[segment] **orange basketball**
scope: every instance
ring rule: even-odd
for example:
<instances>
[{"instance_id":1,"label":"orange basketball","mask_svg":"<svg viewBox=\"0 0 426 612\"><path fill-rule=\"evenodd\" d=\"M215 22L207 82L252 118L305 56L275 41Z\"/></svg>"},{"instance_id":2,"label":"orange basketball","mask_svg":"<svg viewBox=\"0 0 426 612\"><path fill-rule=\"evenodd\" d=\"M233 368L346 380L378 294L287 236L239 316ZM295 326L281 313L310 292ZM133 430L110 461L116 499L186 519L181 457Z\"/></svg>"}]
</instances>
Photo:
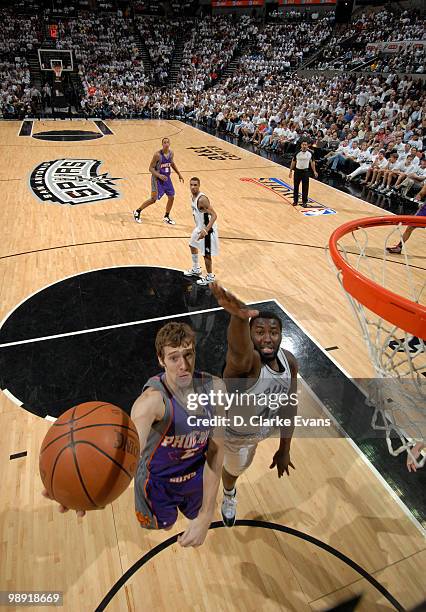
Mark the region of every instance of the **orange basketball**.
<instances>
[{"instance_id":1,"label":"orange basketball","mask_svg":"<svg viewBox=\"0 0 426 612\"><path fill-rule=\"evenodd\" d=\"M115 500L127 488L136 472L140 450L138 433L129 416L119 408L111 404L94 401L84 403L68 410L54 423L45 436L41 447L39 463L40 474L44 485L51 497L68 508L82 510L91 510L101 508Z\"/></svg>"}]
</instances>

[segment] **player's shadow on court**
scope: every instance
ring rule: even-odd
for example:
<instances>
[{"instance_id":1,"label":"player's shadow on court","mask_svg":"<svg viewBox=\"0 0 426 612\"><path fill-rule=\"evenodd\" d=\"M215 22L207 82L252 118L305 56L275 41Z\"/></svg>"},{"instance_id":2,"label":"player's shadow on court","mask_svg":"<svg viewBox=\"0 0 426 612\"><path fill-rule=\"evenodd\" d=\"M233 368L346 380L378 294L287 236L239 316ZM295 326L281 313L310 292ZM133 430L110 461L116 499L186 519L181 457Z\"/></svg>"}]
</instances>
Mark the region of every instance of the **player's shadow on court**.
<instances>
[{"instance_id":1,"label":"player's shadow on court","mask_svg":"<svg viewBox=\"0 0 426 612\"><path fill-rule=\"evenodd\" d=\"M357 574L351 571L351 577L343 583L339 583L333 570L327 571L325 562L323 568L318 561L322 559L317 548L312 544L304 542L292 535L254 527L237 527L230 530L230 536L238 542L242 557L245 548L251 547L258 541L260 551L266 556L266 547L273 550L274 558L282 557L283 566L288 564L300 585L300 592L305 592L304 596L318 596L318 585L323 585L324 593L345 587L349 582L362 578ZM246 519L275 522L285 526L286 522L281 512L260 515L254 511L242 516ZM242 571L247 579L252 581L252 589L258 589L262 581L254 578L255 574L250 563L242 562ZM276 602L290 610L296 609L286 599L283 593L283 599L277 597ZM267 592L262 588L262 593L271 600L273 594L273 590ZM256 570L260 573L262 565L261 561L262 555L259 555L259 565ZM289 512L297 511L297 508L290 508ZM217 542L218 552L220 552L220 542ZM309 514L304 519L310 521ZM303 577L303 584L299 583ZM265 532L271 536L265 536ZM325 551L322 555L328 555ZM268 580L274 579L268 576Z\"/></svg>"},{"instance_id":2,"label":"player's shadow on court","mask_svg":"<svg viewBox=\"0 0 426 612\"><path fill-rule=\"evenodd\" d=\"M217 585L213 585L209 592L209 610L242 610L239 604L242 600L249 601L258 600L258 595L261 595L265 605L273 602L277 605L276 609L289 612L298 612L299 606L295 605L297 600L295 595L292 601L288 596L289 591L288 584L280 585L276 579L268 572L264 570L260 559L258 563L247 562L241 556L241 560L233 569L232 575L227 577L226 590L226 602L234 602L226 608L222 591L218 590Z\"/></svg>"},{"instance_id":3,"label":"player's shadow on court","mask_svg":"<svg viewBox=\"0 0 426 612\"><path fill-rule=\"evenodd\" d=\"M338 498L349 505L356 517L352 522L333 532L329 539L329 544L338 548L340 543L348 538L347 532L356 533L368 533L369 550L374 550L376 555L380 552L384 557L381 563L385 564L392 560L388 550L381 548L381 538L384 534L407 536L406 528L399 518L372 516L373 509L367 504L366 500L371 498L371 492L364 486L354 492L343 478L328 478L327 483L331 488L335 488L337 492L336 497L331 494L327 496L328 503L324 516L317 527L327 529L333 524L333 519L338 506L333 502L333 498ZM355 559L358 563L363 564L363 559Z\"/></svg>"},{"instance_id":4,"label":"player's shadow on court","mask_svg":"<svg viewBox=\"0 0 426 612\"><path fill-rule=\"evenodd\" d=\"M272 548L275 553L283 557L283 564L289 564L300 586L300 592L310 600L319 599L329 593L345 589L349 584L358 583L355 588L357 593L361 594L367 590L373 589L373 597L381 598L379 592L375 593L373 588L368 585L361 575L338 559L331 563L327 558L330 553L321 550L314 545L290 534L267 531L267 533L273 533L275 537L265 538L265 530L260 528L244 527L237 527L232 529L232 537L236 539L241 546L240 550L244 552L244 547L252 546L257 541L264 552L266 547ZM285 520L285 515L299 512L298 508L291 508L285 513L279 512L271 513L266 516L253 512L243 515L245 519L270 521L283 525L294 526L293 522ZM241 567L246 579L252 581L252 589L259 589L262 581L252 577L256 576L251 563L242 562ZM350 529L351 533L356 533L356 525L346 526L334 534L336 540L334 545L339 551L339 542L349 539L343 531ZM285 594L284 599L276 598L277 603L289 610L295 609L289 601L285 601ZM380 605L376 600L374 609L380 612L390 609L385 605ZM273 593L261 588L263 595L271 600ZM312 516L302 512L304 522L310 523ZM375 519L379 522L377 526L383 533L383 519ZM361 565L365 565L362 559L353 559ZM345 554L350 557L350 551L341 551ZM268 574L268 580L275 580ZM322 567L320 559L325 560ZM367 571L373 571L373 569L366 567ZM333 541L326 542L333 546ZM374 543L369 543L370 549ZM261 567L257 567L258 574ZM359 517L368 519L371 517ZM324 609L328 608L324 603Z\"/></svg>"}]
</instances>

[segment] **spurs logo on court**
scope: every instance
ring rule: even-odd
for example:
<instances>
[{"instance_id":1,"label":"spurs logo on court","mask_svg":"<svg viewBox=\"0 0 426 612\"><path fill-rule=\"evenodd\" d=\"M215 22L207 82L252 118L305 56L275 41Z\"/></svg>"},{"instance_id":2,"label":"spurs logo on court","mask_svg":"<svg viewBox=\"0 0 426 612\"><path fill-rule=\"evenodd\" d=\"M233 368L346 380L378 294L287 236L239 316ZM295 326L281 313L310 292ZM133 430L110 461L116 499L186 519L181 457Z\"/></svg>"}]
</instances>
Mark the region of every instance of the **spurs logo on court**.
<instances>
[{"instance_id":1,"label":"spurs logo on court","mask_svg":"<svg viewBox=\"0 0 426 612\"><path fill-rule=\"evenodd\" d=\"M250 182L265 188L271 191L286 201L287 203L291 204L293 200L293 187L286 183L282 180L277 178L241 178L240 180L244 182ZM315 216L336 214L336 210L330 208L309 197L307 206L300 209L300 212L305 216Z\"/></svg>"},{"instance_id":2,"label":"spurs logo on court","mask_svg":"<svg viewBox=\"0 0 426 612\"><path fill-rule=\"evenodd\" d=\"M187 147L188 150L193 150L198 156L205 157L212 160L223 160L227 159L232 160L241 160L241 158L236 155L229 153L223 149L217 146L208 146L204 147Z\"/></svg>"},{"instance_id":3,"label":"spurs logo on court","mask_svg":"<svg viewBox=\"0 0 426 612\"><path fill-rule=\"evenodd\" d=\"M108 173L96 174L102 161L91 159L71 159L67 158L44 162L36 167L32 172L30 178L30 187L33 192L41 201L75 205L76 204L88 203L117 198L119 194L112 182L120 179L108 176Z\"/></svg>"}]
</instances>

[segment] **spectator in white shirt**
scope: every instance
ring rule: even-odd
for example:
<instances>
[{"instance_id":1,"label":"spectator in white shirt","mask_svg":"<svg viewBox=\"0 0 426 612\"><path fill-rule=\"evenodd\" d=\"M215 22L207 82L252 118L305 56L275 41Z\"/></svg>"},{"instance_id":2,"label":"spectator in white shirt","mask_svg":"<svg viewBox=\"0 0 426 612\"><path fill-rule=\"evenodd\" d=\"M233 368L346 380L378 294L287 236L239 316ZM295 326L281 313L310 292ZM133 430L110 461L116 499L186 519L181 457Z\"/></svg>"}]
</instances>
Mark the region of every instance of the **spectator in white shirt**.
<instances>
[{"instance_id":1,"label":"spectator in white shirt","mask_svg":"<svg viewBox=\"0 0 426 612\"><path fill-rule=\"evenodd\" d=\"M393 170L385 171L386 175L384 178L385 187L379 189L378 191L386 195L390 193L392 189L391 185L393 181L398 179L402 174L405 178L409 174L415 171L415 166L413 166L413 155L408 155L404 160L399 160Z\"/></svg>"},{"instance_id":2,"label":"spectator in white shirt","mask_svg":"<svg viewBox=\"0 0 426 612\"><path fill-rule=\"evenodd\" d=\"M419 166L413 171L409 173L401 175L396 182L394 188L394 192L402 188L402 193L406 196L413 186L417 186L420 190L426 178L426 159L422 159Z\"/></svg>"},{"instance_id":3,"label":"spectator in white shirt","mask_svg":"<svg viewBox=\"0 0 426 612\"><path fill-rule=\"evenodd\" d=\"M351 181L358 176L366 174L371 167L373 163L373 159L377 153L378 149L376 147L376 153L372 153L367 150L367 143L363 143L361 147L361 151L358 158L359 167L347 176L346 179Z\"/></svg>"},{"instance_id":4,"label":"spectator in white shirt","mask_svg":"<svg viewBox=\"0 0 426 612\"><path fill-rule=\"evenodd\" d=\"M381 149L378 156L373 163L372 167L368 170L365 181L366 186L371 188L376 184L376 180L378 173L386 168L388 161L385 155L385 149ZM365 183L362 180L361 183Z\"/></svg>"}]
</instances>

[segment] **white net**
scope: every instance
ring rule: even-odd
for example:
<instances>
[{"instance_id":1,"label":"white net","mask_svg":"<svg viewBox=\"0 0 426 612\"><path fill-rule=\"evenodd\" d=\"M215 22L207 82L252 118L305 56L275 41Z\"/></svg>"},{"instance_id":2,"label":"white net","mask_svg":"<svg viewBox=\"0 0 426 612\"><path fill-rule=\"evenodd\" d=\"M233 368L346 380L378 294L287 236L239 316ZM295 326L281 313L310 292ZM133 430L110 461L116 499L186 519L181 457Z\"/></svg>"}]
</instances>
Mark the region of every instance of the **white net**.
<instances>
[{"instance_id":1,"label":"white net","mask_svg":"<svg viewBox=\"0 0 426 612\"><path fill-rule=\"evenodd\" d=\"M377 377L371 381L367 390L369 402L373 409L372 428L385 431L389 452L394 456L406 451L417 467L422 467L426 461L424 450L416 460L411 451L415 445L426 441L426 360L425 339L414 336L403 329L383 319L367 308L344 289L362 330ZM408 299L417 304L425 303L426 276L424 267L417 265L417 259L410 251L410 243L403 241L404 226L396 225L389 232L389 227L359 228L341 238L337 244L343 259L363 275L383 287ZM386 248L402 242L401 255L388 255ZM343 288L343 277L339 270L338 277Z\"/></svg>"}]
</instances>

